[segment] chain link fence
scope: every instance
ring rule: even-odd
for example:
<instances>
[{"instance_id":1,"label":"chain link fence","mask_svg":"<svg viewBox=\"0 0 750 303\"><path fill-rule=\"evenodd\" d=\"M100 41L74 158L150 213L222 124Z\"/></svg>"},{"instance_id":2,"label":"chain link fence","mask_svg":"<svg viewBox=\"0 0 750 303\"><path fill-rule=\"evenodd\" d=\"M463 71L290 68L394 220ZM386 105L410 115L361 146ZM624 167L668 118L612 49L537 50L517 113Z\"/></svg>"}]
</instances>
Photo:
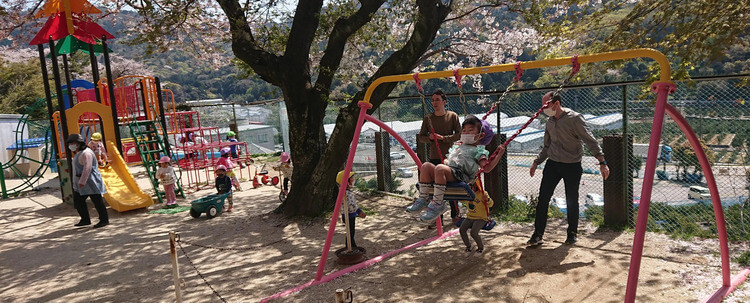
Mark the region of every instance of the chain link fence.
<instances>
[{"instance_id":1,"label":"chain link fence","mask_svg":"<svg viewBox=\"0 0 750 303\"><path fill-rule=\"evenodd\" d=\"M616 197L626 199L632 206L626 215L632 227L638 209L656 96L641 82L629 82L619 84L571 86L562 91L563 106L583 114L590 129L602 146L604 137L618 135L622 143L622 133L632 136L632 150L626 154L623 145L615 145L605 157L611 166L626 163L616 184L622 188L618 193L606 195L597 160L587 150L582 162L583 174L579 192L580 215L598 225L603 225L604 203ZM747 147L750 141L750 87L743 84L742 79L727 77L695 79L677 83L677 91L669 97L669 103L681 112L701 140L715 175L727 224L729 240L750 240L750 233L747 229L750 188L750 158ZM674 121L667 117L664 124L648 222L649 230L686 238L695 236L712 237L716 235L714 213L702 171L689 143ZM501 201L496 209L496 219L533 222L536 199L539 193L542 165L534 178L529 176L529 168L543 144L545 116L533 121L507 148L507 173L499 177L508 181L507 201ZM355 161L363 162L360 166L358 186L361 190L382 190L414 198L419 171L404 149L394 138L383 139L387 146L376 151L376 134L382 130L372 123L365 123ZM416 139L425 114L432 111L430 96L426 95L423 104L418 96L386 100L373 115L395 130L424 159L430 145L419 148ZM512 90L494 113L486 119L506 137L511 137L541 106L542 95L555 88ZM469 113L481 118L503 92L464 93L465 104L457 94L449 94L447 108L457 113L462 119ZM566 210L564 186L558 185L550 205L550 216L564 218ZM387 162L391 176L378 183L375 168L378 154L382 162Z\"/></svg>"}]
</instances>

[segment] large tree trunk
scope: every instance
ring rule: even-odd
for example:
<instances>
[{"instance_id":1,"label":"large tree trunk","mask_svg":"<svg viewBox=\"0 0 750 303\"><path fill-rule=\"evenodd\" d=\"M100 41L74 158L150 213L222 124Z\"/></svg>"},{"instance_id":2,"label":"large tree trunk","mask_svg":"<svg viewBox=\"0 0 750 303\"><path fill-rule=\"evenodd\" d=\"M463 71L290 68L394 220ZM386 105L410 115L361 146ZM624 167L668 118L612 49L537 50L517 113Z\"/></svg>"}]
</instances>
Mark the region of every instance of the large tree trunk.
<instances>
[{"instance_id":1,"label":"large tree trunk","mask_svg":"<svg viewBox=\"0 0 750 303\"><path fill-rule=\"evenodd\" d=\"M304 128L291 131L291 147L295 168L291 183L296 184L286 202L280 207L286 215L301 215L314 216L331 209L335 202L336 192L335 176L343 167L349 152L359 109L358 102L364 97L365 91L374 80L382 76L408 73L415 68L417 63L435 37L438 29L450 11L450 7L436 5L434 0L419 1L419 16L413 33L405 45L388 57L360 92L357 93L350 104L341 110L337 118L336 125L326 146L322 122L326 103L322 96L318 102L323 104L322 108L309 105L305 108L300 108L295 105L290 108L290 129L294 129L294 120L298 120ZM372 113L388 95L397 84L387 83L380 86L374 91L370 101L374 107L367 113ZM307 94L308 101L312 101L310 97L315 93ZM285 91L285 101L288 97ZM328 95L327 91L322 94Z\"/></svg>"},{"instance_id":2,"label":"large tree trunk","mask_svg":"<svg viewBox=\"0 0 750 303\"><path fill-rule=\"evenodd\" d=\"M380 8L385 0L361 0L358 12L337 20L329 37L327 47L317 69L317 79L313 85L309 55L318 23L323 0L299 1L297 7L284 54L279 56L262 49L253 36L252 30L248 24L241 6L237 0L217 0L229 19L233 51L237 58L249 65L262 79L281 88L288 111L290 126L290 145L293 164L292 188L286 200L278 209L289 215L316 216L331 208L335 201L335 176L342 167L347 157L359 108L356 103L364 97L364 90L357 93L351 104L340 111L335 128L328 143L323 128L323 121L333 78L339 66L347 40L371 19L372 14ZM376 78L389 75L408 73L415 67L434 39L438 30L450 11L450 6L441 5L438 0L417 0L418 10L417 20L410 37L403 47L389 56L364 87L365 90ZM376 89L370 101L374 106L371 110L375 110L396 85L389 82Z\"/></svg>"}]
</instances>

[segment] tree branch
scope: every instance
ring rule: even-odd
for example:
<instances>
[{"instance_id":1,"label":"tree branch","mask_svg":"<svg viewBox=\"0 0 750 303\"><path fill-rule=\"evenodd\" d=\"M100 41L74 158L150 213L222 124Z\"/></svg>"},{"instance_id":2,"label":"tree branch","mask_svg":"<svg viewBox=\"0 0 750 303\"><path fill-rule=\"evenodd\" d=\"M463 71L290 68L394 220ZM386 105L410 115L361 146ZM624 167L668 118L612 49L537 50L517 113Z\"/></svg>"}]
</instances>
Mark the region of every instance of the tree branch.
<instances>
[{"instance_id":1,"label":"tree branch","mask_svg":"<svg viewBox=\"0 0 750 303\"><path fill-rule=\"evenodd\" d=\"M349 17L343 18L339 18L336 22L329 36L327 47L320 61L318 69L318 78L314 87L320 91L330 91L334 75L339 68L348 39L361 28L372 20L372 16L382 5L386 1L382 0L362 0L360 9Z\"/></svg>"},{"instance_id":2,"label":"tree branch","mask_svg":"<svg viewBox=\"0 0 750 303\"><path fill-rule=\"evenodd\" d=\"M418 10L417 20L411 35L403 47L392 54L388 57L363 87L367 88L376 79L383 76L408 73L416 67L419 59L428 49L435 38L438 30L451 10L450 6L444 6L440 4L438 0L417 0ZM369 112L371 112L378 107L396 85L395 83L387 83L379 86L372 94L370 101L374 106ZM355 95L355 100L362 100L366 91L362 90ZM349 106L349 110L356 111L357 106L356 102L352 102Z\"/></svg>"},{"instance_id":3,"label":"tree branch","mask_svg":"<svg viewBox=\"0 0 750 303\"><path fill-rule=\"evenodd\" d=\"M468 11L456 16L452 18L446 19L445 22L448 22L458 20L463 18L472 14L476 11L485 8L496 8L502 6L506 6L507 8L508 4L506 3L501 4L497 3L499 4L492 4L480 5L475 7Z\"/></svg>"},{"instance_id":4,"label":"tree branch","mask_svg":"<svg viewBox=\"0 0 750 303\"><path fill-rule=\"evenodd\" d=\"M280 57L261 48L253 36L252 30L249 25L244 15L244 11L237 0L217 0L226 15L229 22L232 42L232 50L236 57L250 66L263 80L268 82L273 85L280 86L283 82L282 74L278 68L280 61Z\"/></svg>"},{"instance_id":5,"label":"tree branch","mask_svg":"<svg viewBox=\"0 0 750 303\"><path fill-rule=\"evenodd\" d=\"M302 72L308 75L307 80L309 82L309 57L311 46L315 38L315 33L318 28L321 9L323 4L323 0L300 0L297 5L292 24L287 41L285 52L283 56L285 58L284 62L289 64L285 67L290 71Z\"/></svg>"}]
</instances>

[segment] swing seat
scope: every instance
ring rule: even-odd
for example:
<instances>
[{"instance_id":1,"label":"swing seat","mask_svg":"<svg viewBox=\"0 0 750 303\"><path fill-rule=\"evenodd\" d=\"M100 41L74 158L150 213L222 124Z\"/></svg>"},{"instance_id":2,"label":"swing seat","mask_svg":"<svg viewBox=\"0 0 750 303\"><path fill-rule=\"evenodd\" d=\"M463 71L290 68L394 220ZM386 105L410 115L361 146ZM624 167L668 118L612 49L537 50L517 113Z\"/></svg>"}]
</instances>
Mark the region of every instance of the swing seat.
<instances>
[{"instance_id":1,"label":"swing seat","mask_svg":"<svg viewBox=\"0 0 750 303\"><path fill-rule=\"evenodd\" d=\"M494 220L488 220L482 228L482 230L486 230L488 231L492 229L496 226L497 222ZM465 218L463 217L462 217L455 223L457 227L460 227Z\"/></svg>"},{"instance_id":2,"label":"swing seat","mask_svg":"<svg viewBox=\"0 0 750 303\"><path fill-rule=\"evenodd\" d=\"M446 189L444 195L444 200L453 201L473 201L475 198L475 193L467 183L463 182L448 182L446 185ZM429 193L430 197L432 197L434 193L434 188L432 188ZM419 185L417 182L416 187L419 193Z\"/></svg>"}]
</instances>

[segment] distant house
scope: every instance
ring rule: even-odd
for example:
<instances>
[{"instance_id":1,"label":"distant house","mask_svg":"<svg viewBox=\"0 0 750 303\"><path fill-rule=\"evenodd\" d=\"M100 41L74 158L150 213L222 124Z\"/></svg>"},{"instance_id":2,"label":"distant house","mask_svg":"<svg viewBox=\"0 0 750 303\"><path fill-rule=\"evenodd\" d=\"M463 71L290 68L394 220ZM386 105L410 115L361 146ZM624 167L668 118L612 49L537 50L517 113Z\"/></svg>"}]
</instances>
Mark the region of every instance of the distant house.
<instances>
[{"instance_id":1,"label":"distant house","mask_svg":"<svg viewBox=\"0 0 750 303\"><path fill-rule=\"evenodd\" d=\"M248 149L250 149L250 153L266 153L274 151L275 140L275 136L279 131L274 127L269 125L255 124L251 124L247 125L238 125L238 140L244 142L248 142ZM222 140L225 140L229 128L220 128L219 132Z\"/></svg>"},{"instance_id":2,"label":"distant house","mask_svg":"<svg viewBox=\"0 0 750 303\"><path fill-rule=\"evenodd\" d=\"M587 124L591 130L612 130L622 128L623 124L623 118L622 113L612 113L609 114L588 118L585 117L588 115L584 115Z\"/></svg>"},{"instance_id":3,"label":"distant house","mask_svg":"<svg viewBox=\"0 0 750 303\"><path fill-rule=\"evenodd\" d=\"M508 146L508 152L525 153L535 153L540 151L544 143L543 141L544 137L544 130L527 126ZM517 132L520 128L510 129L501 132L508 138Z\"/></svg>"},{"instance_id":4,"label":"distant house","mask_svg":"<svg viewBox=\"0 0 750 303\"><path fill-rule=\"evenodd\" d=\"M421 128L422 120L417 121L406 122L398 121L389 121L383 123L391 128L408 143L414 143L415 139ZM374 139L375 133L381 130L379 126L371 122L365 122L362 127L360 137L360 142L374 143ZM325 124L324 129L327 139L329 138L333 131L335 124L331 123L332 124ZM398 143L395 138L391 138L391 145L397 145Z\"/></svg>"},{"instance_id":5,"label":"distant house","mask_svg":"<svg viewBox=\"0 0 750 303\"><path fill-rule=\"evenodd\" d=\"M273 111L267 108L260 106L251 106L247 107L237 107L237 116L248 120L249 121L256 121L262 123L267 123ZM242 124L239 121L238 124Z\"/></svg>"}]
</instances>

